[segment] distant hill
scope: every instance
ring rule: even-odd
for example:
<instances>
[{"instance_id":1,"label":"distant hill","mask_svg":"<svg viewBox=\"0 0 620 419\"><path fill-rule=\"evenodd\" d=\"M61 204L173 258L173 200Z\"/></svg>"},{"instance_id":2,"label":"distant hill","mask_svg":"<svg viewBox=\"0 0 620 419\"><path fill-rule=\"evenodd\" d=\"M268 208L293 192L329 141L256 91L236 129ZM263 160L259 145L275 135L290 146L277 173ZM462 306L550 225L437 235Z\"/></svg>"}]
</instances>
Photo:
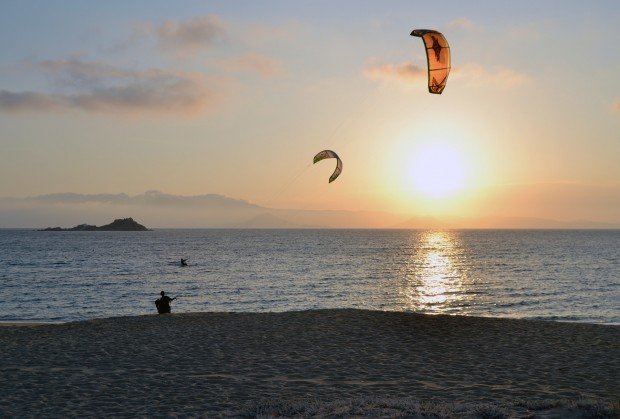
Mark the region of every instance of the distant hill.
<instances>
[{"instance_id":1,"label":"distant hill","mask_svg":"<svg viewBox=\"0 0 620 419\"><path fill-rule=\"evenodd\" d=\"M443 220L438 219L434 217L426 216L420 216L416 217L412 217L405 221L401 223L395 225L390 228L403 229L446 229L452 227L450 223Z\"/></svg>"},{"instance_id":2,"label":"distant hill","mask_svg":"<svg viewBox=\"0 0 620 419\"><path fill-rule=\"evenodd\" d=\"M240 223L235 226L237 228L262 228L260 229L269 228L298 228L299 226L294 224L289 221L269 213L262 213L244 222Z\"/></svg>"},{"instance_id":3,"label":"distant hill","mask_svg":"<svg viewBox=\"0 0 620 419\"><path fill-rule=\"evenodd\" d=\"M209 207L211 208L256 209L262 208L241 199L235 199L216 194L209 194L189 196L172 195L156 191L148 191L143 194L132 196L123 193L115 194L97 194L57 193L25 198L25 200L39 202L71 204L98 203L103 203L117 205L151 206L160 207L191 208L194 207L202 208Z\"/></svg>"},{"instance_id":4,"label":"distant hill","mask_svg":"<svg viewBox=\"0 0 620 419\"><path fill-rule=\"evenodd\" d=\"M313 224L306 224L293 222L270 213L262 213L243 222L237 224L232 227L237 228L245 229L243 228L256 229L298 229L319 228L323 228L322 226ZM284 210L274 210L286 215L293 215L292 212Z\"/></svg>"},{"instance_id":5,"label":"distant hill","mask_svg":"<svg viewBox=\"0 0 620 419\"><path fill-rule=\"evenodd\" d=\"M171 228L378 228L415 229L550 229L620 229L620 221L613 208L620 208L620 187L603 190L606 201L599 200L600 220L582 220L578 215L571 219L564 214L562 220L528 217L508 216L491 215L481 214L474 217L458 216L425 216L421 215L362 210L299 209L271 208L254 204L248 201L215 194L184 196L152 191L133 196L122 194L100 194L88 195L73 193L61 193L22 198L0 197L0 228L38 228L57 225L72 226L75 219L81 219L86 215L100 224L121 214L139 214L140 218L152 226ZM112 223L106 226L82 225L66 230L74 231L118 230L137 231L144 229ZM576 206L575 214L591 211L587 204L587 195L581 201L575 202L565 199L566 207ZM58 227L49 230L62 231L66 229ZM611 222L604 222L606 216ZM521 210L517 205L515 211Z\"/></svg>"},{"instance_id":6,"label":"distant hill","mask_svg":"<svg viewBox=\"0 0 620 419\"><path fill-rule=\"evenodd\" d=\"M112 223L98 227L94 225L82 224L68 229L64 229L60 227L54 227L46 228L39 231L150 231L149 229L135 221L131 218L117 219L112 222Z\"/></svg>"}]
</instances>

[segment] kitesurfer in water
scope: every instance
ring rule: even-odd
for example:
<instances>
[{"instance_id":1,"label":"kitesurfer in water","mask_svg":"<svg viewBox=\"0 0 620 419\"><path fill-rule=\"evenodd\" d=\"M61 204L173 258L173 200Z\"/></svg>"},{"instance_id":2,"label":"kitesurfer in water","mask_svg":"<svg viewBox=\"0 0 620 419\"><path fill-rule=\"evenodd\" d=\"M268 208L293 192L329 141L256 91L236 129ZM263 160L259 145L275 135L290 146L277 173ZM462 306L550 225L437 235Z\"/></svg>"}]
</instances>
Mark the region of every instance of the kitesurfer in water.
<instances>
[{"instance_id":1,"label":"kitesurfer in water","mask_svg":"<svg viewBox=\"0 0 620 419\"><path fill-rule=\"evenodd\" d=\"M181 266L188 266L187 263L187 259L185 259L181 258Z\"/></svg>"},{"instance_id":2,"label":"kitesurfer in water","mask_svg":"<svg viewBox=\"0 0 620 419\"><path fill-rule=\"evenodd\" d=\"M157 299L155 303L159 314L163 314L172 312L171 311L170 302L176 299L176 297L170 298L171 297L165 295L164 291L161 291L161 298Z\"/></svg>"}]
</instances>

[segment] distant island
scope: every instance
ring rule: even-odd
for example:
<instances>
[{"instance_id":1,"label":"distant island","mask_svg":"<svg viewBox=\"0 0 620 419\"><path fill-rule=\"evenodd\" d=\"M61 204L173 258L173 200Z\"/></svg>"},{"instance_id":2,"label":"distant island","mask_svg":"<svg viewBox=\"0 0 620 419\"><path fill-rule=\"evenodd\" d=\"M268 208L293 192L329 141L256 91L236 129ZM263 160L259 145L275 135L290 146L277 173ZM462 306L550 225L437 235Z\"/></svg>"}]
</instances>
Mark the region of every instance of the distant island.
<instances>
[{"instance_id":1,"label":"distant island","mask_svg":"<svg viewBox=\"0 0 620 419\"><path fill-rule=\"evenodd\" d=\"M49 227L38 231L150 231L149 229L132 219L134 218L125 218L123 219L115 219L112 223L98 227L94 225L83 224L75 226L76 227L66 229L59 227Z\"/></svg>"}]
</instances>

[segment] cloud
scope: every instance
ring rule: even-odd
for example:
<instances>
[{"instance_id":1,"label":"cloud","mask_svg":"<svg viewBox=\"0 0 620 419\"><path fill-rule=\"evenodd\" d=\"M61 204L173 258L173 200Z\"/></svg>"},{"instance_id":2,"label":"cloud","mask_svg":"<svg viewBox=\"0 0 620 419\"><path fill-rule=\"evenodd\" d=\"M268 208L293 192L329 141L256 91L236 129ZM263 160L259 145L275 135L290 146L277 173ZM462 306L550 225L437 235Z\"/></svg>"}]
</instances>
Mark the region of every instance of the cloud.
<instances>
[{"instance_id":1,"label":"cloud","mask_svg":"<svg viewBox=\"0 0 620 419\"><path fill-rule=\"evenodd\" d=\"M68 88L69 92L57 93L0 91L0 112L22 112L59 111L72 109L104 114L143 115L165 115L190 116L200 114L218 105L223 97L221 80L215 81L209 79L200 73L173 71L159 69L135 70L124 69L98 62L89 62L73 59L71 60L47 61L39 63L31 63L32 67L48 74Z\"/></svg>"},{"instance_id":2,"label":"cloud","mask_svg":"<svg viewBox=\"0 0 620 419\"><path fill-rule=\"evenodd\" d=\"M101 62L94 61L90 62L75 58L66 60L48 60L40 62L32 62L26 63L26 67L32 70L39 71L47 74L59 81L67 85L92 85L105 80L135 78L140 76L134 71L120 68Z\"/></svg>"},{"instance_id":3,"label":"cloud","mask_svg":"<svg viewBox=\"0 0 620 419\"><path fill-rule=\"evenodd\" d=\"M14 113L30 111L49 111L57 109L61 107L60 103L60 99L52 95L33 92L13 92L4 90L0 90L0 112L5 112Z\"/></svg>"},{"instance_id":4,"label":"cloud","mask_svg":"<svg viewBox=\"0 0 620 419\"><path fill-rule=\"evenodd\" d=\"M475 25L469 18L465 17L460 17L456 19L455 19L447 24L447 27L451 29L461 29L470 30L475 28Z\"/></svg>"},{"instance_id":5,"label":"cloud","mask_svg":"<svg viewBox=\"0 0 620 419\"><path fill-rule=\"evenodd\" d=\"M190 58L223 42L239 47L252 49L270 42L292 41L299 27L297 21L290 21L278 26L260 24L249 22L245 22L240 26L226 21L219 16L211 15L193 17L183 20L169 20L159 24L148 22L137 24L134 28L133 39L140 38L146 38L154 40L159 50L179 58Z\"/></svg>"},{"instance_id":6,"label":"cloud","mask_svg":"<svg viewBox=\"0 0 620 419\"><path fill-rule=\"evenodd\" d=\"M525 83L529 80L528 76L505 67L497 66L486 68L477 64L470 63L465 65L457 67L453 67L450 75L450 79L461 79L471 84L484 84L488 86L495 86L505 88L510 88ZM427 76L427 68L410 63L404 63L399 65L387 64L372 66L365 69L364 73L367 77L377 79L388 79L406 83L418 82L420 80L426 80Z\"/></svg>"},{"instance_id":7,"label":"cloud","mask_svg":"<svg viewBox=\"0 0 620 419\"><path fill-rule=\"evenodd\" d=\"M370 78L381 79L389 79L407 82L412 82L426 79L427 75L427 70L419 66L409 63L404 63L399 65L386 64L369 67L364 70L365 75Z\"/></svg>"},{"instance_id":8,"label":"cloud","mask_svg":"<svg viewBox=\"0 0 620 419\"><path fill-rule=\"evenodd\" d=\"M236 58L222 64L222 67L230 71L237 72L253 72L257 73L263 77L266 78L272 77L281 73L282 69L279 62L264 55L253 53L249 53L249 54Z\"/></svg>"},{"instance_id":9,"label":"cloud","mask_svg":"<svg viewBox=\"0 0 620 419\"><path fill-rule=\"evenodd\" d=\"M175 55L183 57L193 55L217 42L225 37L226 33L225 24L221 18L215 15L194 17L183 21L167 21L160 25L147 24L141 26L140 31L156 38L159 46L162 50L173 53Z\"/></svg>"},{"instance_id":10,"label":"cloud","mask_svg":"<svg viewBox=\"0 0 620 419\"><path fill-rule=\"evenodd\" d=\"M529 81L529 77L525 74L517 72L509 68L500 66L486 67L473 63L469 63L462 66L453 68L451 74L450 78L460 78L472 84L483 84L487 86L491 85L499 87L508 88L520 85Z\"/></svg>"}]
</instances>

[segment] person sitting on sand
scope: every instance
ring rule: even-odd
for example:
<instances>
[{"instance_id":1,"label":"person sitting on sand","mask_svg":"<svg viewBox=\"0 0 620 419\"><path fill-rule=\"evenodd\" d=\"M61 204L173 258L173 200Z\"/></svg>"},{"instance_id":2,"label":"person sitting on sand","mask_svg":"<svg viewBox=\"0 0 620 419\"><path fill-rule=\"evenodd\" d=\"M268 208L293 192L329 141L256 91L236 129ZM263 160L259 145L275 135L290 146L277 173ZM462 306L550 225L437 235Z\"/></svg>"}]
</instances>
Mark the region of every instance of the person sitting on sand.
<instances>
[{"instance_id":1,"label":"person sitting on sand","mask_svg":"<svg viewBox=\"0 0 620 419\"><path fill-rule=\"evenodd\" d=\"M185 259L181 258L181 266L187 266L187 259Z\"/></svg>"},{"instance_id":2,"label":"person sitting on sand","mask_svg":"<svg viewBox=\"0 0 620 419\"><path fill-rule=\"evenodd\" d=\"M165 295L164 291L161 291L161 298L157 299L155 303L159 314L163 314L172 312L171 311L170 302L176 299L176 297L172 298L169 298L171 297Z\"/></svg>"}]
</instances>

